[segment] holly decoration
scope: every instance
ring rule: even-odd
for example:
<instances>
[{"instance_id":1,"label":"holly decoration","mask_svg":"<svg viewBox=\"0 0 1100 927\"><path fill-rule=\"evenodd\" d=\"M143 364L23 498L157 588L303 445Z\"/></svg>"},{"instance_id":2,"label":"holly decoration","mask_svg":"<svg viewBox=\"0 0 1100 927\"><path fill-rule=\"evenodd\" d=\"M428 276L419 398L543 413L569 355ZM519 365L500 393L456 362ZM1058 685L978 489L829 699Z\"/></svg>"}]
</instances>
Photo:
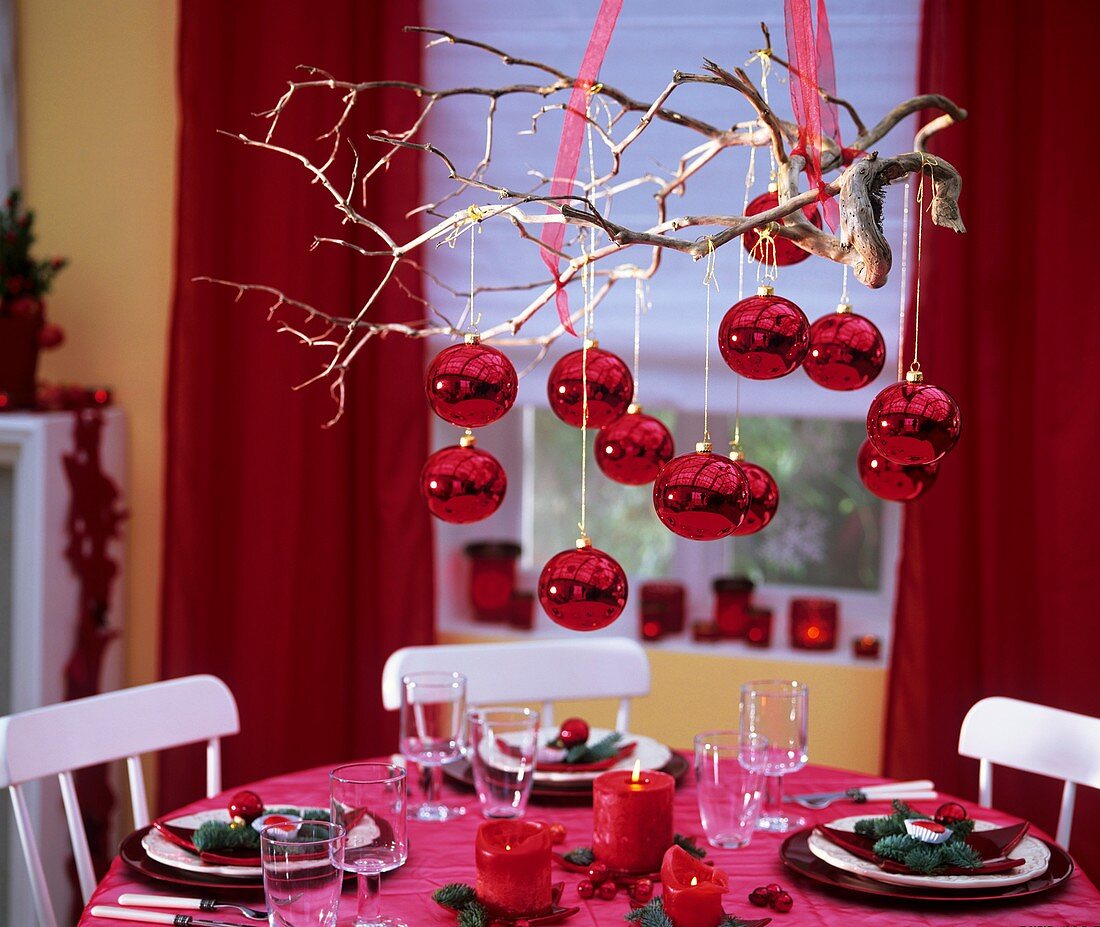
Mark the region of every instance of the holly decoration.
<instances>
[{"instance_id":1,"label":"holly decoration","mask_svg":"<svg viewBox=\"0 0 1100 927\"><path fill-rule=\"evenodd\" d=\"M939 463L919 465L905 465L895 463L876 451L869 441L864 441L857 455L857 469L862 483L872 494L887 501L908 502L917 499L935 483L939 468Z\"/></svg>"},{"instance_id":2,"label":"holly decoration","mask_svg":"<svg viewBox=\"0 0 1100 927\"><path fill-rule=\"evenodd\" d=\"M447 447L433 453L425 463L420 475L420 488L432 515L448 523L465 524L480 521L494 514L502 503L507 487L506 472L494 456L477 448L472 435L464 435L459 445Z\"/></svg>"},{"instance_id":3,"label":"holly decoration","mask_svg":"<svg viewBox=\"0 0 1100 927\"><path fill-rule=\"evenodd\" d=\"M232 796L227 806L231 821L239 826L250 824L263 813L264 809L262 798L255 792L250 790L240 790Z\"/></svg>"},{"instance_id":4,"label":"holly decoration","mask_svg":"<svg viewBox=\"0 0 1100 927\"><path fill-rule=\"evenodd\" d=\"M719 326L718 345L725 362L734 372L753 380L769 380L788 375L802 363L808 351L810 334L809 322L802 310L791 301L775 295L772 286L760 286L756 294L733 305L726 313Z\"/></svg>"},{"instance_id":5,"label":"holly decoration","mask_svg":"<svg viewBox=\"0 0 1100 927\"><path fill-rule=\"evenodd\" d=\"M587 350L578 349L560 358L549 373L547 384L548 401L554 414L565 423L580 428L584 415L584 396L587 391L588 427L602 428L626 413L634 393L634 382L629 368L624 361L614 354L600 349L596 341L589 341Z\"/></svg>"},{"instance_id":6,"label":"holly decoration","mask_svg":"<svg viewBox=\"0 0 1100 927\"><path fill-rule=\"evenodd\" d=\"M835 313L823 317L814 322L810 329L809 349L803 363L803 370L816 383L830 390L847 391L861 388L872 382L883 369L886 356L885 342L878 328L868 319L851 311L851 306L842 302Z\"/></svg>"},{"instance_id":7,"label":"holly decoration","mask_svg":"<svg viewBox=\"0 0 1100 927\"><path fill-rule=\"evenodd\" d=\"M810 253L799 247L793 242L781 236L773 234L775 264L779 266L790 266L801 262L810 257ZM749 217L778 207L779 199L777 190L770 189L765 193L759 195L748 204L744 214ZM760 246L761 234L755 229L751 229L742 236L743 247L758 260L763 261L766 256ZM822 216L815 203L803 207L803 215L818 229L822 228Z\"/></svg>"},{"instance_id":8,"label":"holly decoration","mask_svg":"<svg viewBox=\"0 0 1100 927\"><path fill-rule=\"evenodd\" d=\"M658 418L644 414L640 405L631 404L625 414L599 430L594 446L596 461L601 470L608 478L625 485L642 485L653 481L661 469L674 456L674 442L668 429Z\"/></svg>"},{"instance_id":9,"label":"holly decoration","mask_svg":"<svg viewBox=\"0 0 1100 927\"><path fill-rule=\"evenodd\" d=\"M463 428L482 427L498 420L514 405L518 390L518 379L514 366L502 352L492 346L481 344L477 335L466 335L464 343L451 346L440 352L430 364L425 377L425 391L433 411L443 420Z\"/></svg>"},{"instance_id":10,"label":"holly decoration","mask_svg":"<svg viewBox=\"0 0 1100 927\"><path fill-rule=\"evenodd\" d=\"M550 558L540 574L537 590L540 603L547 614L555 623L572 630L589 631L606 627L619 617L627 601L628 587L626 574L616 560L608 554L591 546L591 542L586 538L579 541L576 548L563 551Z\"/></svg>"},{"instance_id":11,"label":"holly decoration","mask_svg":"<svg viewBox=\"0 0 1100 927\"><path fill-rule=\"evenodd\" d=\"M867 428L868 438L874 449L894 463L905 465L927 465L937 461L954 448L961 434L961 418L958 405L946 390L923 382L923 376L918 368L908 371L905 381L886 387L873 400L867 414Z\"/></svg>"},{"instance_id":12,"label":"holly decoration","mask_svg":"<svg viewBox=\"0 0 1100 927\"><path fill-rule=\"evenodd\" d=\"M656 514L669 530L680 536L695 540L715 540L730 536L743 522L751 501L748 478L737 463L713 453L710 445L704 442L699 444L695 453L679 456L664 467L654 483L653 502Z\"/></svg>"},{"instance_id":13,"label":"holly decoration","mask_svg":"<svg viewBox=\"0 0 1100 927\"><path fill-rule=\"evenodd\" d=\"M778 486L768 470L758 464L744 461L741 452L736 450L731 455L731 459L738 463L748 482L750 501L744 517L740 525L732 532L734 536L748 536L760 531L770 523L778 508L780 495Z\"/></svg>"}]
</instances>

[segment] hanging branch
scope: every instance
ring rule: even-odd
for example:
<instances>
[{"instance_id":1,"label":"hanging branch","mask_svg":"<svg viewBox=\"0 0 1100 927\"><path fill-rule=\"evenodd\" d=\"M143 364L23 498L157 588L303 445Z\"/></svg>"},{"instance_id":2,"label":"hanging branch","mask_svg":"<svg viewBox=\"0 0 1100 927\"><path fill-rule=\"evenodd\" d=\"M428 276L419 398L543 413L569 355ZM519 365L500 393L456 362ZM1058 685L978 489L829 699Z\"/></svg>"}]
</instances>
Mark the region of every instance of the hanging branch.
<instances>
[{"instance_id":1,"label":"hanging branch","mask_svg":"<svg viewBox=\"0 0 1100 927\"><path fill-rule=\"evenodd\" d=\"M923 149L930 135L966 117L966 112L945 97L925 94L899 104L868 129L850 102L824 95L848 111L858 133L852 147L871 153L844 167L843 154L830 139L823 139L822 172L834 175L824 192L839 197L841 220L839 237L812 225L801 210L817 202L818 192L798 188L805 161L786 147L797 142L798 126L779 117L743 70L705 61L703 75L676 71L663 91L652 101L640 100L607 83L594 87L589 115L583 114L610 163L605 174L587 183L576 180L571 196L545 196L551 177L535 172L531 190L515 190L490 182L498 101L507 96L527 96L539 101L528 132L536 133L542 116L568 106L548 99L571 91L576 77L539 61L519 58L492 46L439 29L410 27L432 38L427 48L459 44L497 57L505 66L537 71L537 80L494 87L470 86L436 89L408 81L347 82L314 68L305 68L306 80L294 81L264 117L269 123L264 136L231 135L243 144L295 160L332 200L344 223L356 226L378 242L374 249L339 238L316 237L312 246L334 245L383 262L382 278L357 309L341 312L321 310L266 285L205 278L198 279L236 289L238 298L251 291L269 296L268 315L284 332L326 355L318 373L300 386L327 379L337 407L334 422L343 411L344 376L368 340L393 334L406 337L462 334L446 315L403 283L398 271L425 273L418 250L472 233L469 209L444 210L445 204L464 194L491 194L493 203L478 203L476 222L510 223L521 240L539 248L539 226L561 222L580 230L595 228L598 244L591 253L566 253L577 245L567 243L558 277L474 290L533 294L513 317L482 331L482 338L538 347L538 361L565 329L560 323L540 335L519 334L562 286L569 287L590 263L603 283L595 295L596 304L622 279L651 279L658 271L664 249L682 252L697 260L754 229L766 227L813 254L852 267L858 281L873 288L885 285L893 257L881 227L885 187L921 169ZM779 205L752 217L729 213L670 216L669 200L730 147L770 147L778 165ZM423 215L433 221L416 236L401 242L365 214L366 186L401 152L429 156L446 173L453 186L437 201L410 206L407 216ZM477 97L486 102L484 147L479 162L466 174L423 133L428 114L447 99ZM384 146L381 155L367 168L345 132L361 95L377 91L409 92L422 101L418 115L406 129L373 131L367 141ZM300 96L314 94L339 95L339 116L320 139L331 143L322 162L277 141L280 118ZM688 148L668 177L649 172L633 177L622 174L625 153L657 121L679 126L701 140ZM704 84L735 92L749 104L753 117L724 128L668 106L677 89L687 84ZM932 222L960 233L965 230L957 208L961 177L946 160L924 158L933 175ZM872 148L906 117L926 108L943 113L920 130L913 151L881 158ZM630 189L654 187L652 224L632 229L609 218L614 197ZM393 285L424 306L425 318L409 323L374 322L369 316L373 305ZM649 261L613 262L636 246L649 250ZM337 160L343 147L352 153L352 167L338 177ZM790 65L773 53L765 26L765 48L758 51L789 70ZM463 299L470 294L431 276L445 292ZM700 230L702 235L683 236L684 230Z\"/></svg>"}]
</instances>

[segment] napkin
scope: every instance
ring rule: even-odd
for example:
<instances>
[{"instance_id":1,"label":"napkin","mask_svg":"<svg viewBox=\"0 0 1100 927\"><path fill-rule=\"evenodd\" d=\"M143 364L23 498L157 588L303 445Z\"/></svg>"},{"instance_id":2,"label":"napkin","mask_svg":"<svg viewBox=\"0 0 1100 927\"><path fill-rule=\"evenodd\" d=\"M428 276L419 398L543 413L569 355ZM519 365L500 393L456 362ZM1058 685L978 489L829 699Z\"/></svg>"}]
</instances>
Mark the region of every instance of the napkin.
<instances>
[{"instance_id":1,"label":"napkin","mask_svg":"<svg viewBox=\"0 0 1100 927\"><path fill-rule=\"evenodd\" d=\"M615 755L593 763L571 763L539 761L537 765L537 772L589 772L610 769L620 761L633 755L637 745L633 742L621 745ZM497 748L503 753L510 756L520 756L522 751L498 737Z\"/></svg>"}]
</instances>

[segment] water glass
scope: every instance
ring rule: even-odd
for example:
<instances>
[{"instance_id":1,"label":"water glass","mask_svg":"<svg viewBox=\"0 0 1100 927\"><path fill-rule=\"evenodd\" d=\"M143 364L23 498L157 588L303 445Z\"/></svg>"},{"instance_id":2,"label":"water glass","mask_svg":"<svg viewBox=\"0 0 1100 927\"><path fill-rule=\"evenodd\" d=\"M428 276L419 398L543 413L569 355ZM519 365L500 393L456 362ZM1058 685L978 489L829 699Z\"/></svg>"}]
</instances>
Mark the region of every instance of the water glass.
<instances>
[{"instance_id":1,"label":"water glass","mask_svg":"<svg viewBox=\"0 0 1100 927\"><path fill-rule=\"evenodd\" d=\"M459 673L425 672L403 676L400 718L400 751L406 759L417 763L428 771L425 777L426 801L409 809L410 817L424 821L443 821L465 814L464 806L448 806L440 801L442 765L460 760L464 751L464 728L466 708L466 677Z\"/></svg>"},{"instance_id":2,"label":"water glass","mask_svg":"<svg viewBox=\"0 0 1100 927\"><path fill-rule=\"evenodd\" d=\"M349 927L405 927L401 921L382 916L381 893L381 874L404 865L408 855L406 805L406 770L398 766L378 763L358 763L337 767L330 772L330 808L332 821L344 826L346 836L343 869L358 875L358 904L355 918L346 922Z\"/></svg>"},{"instance_id":3,"label":"water glass","mask_svg":"<svg viewBox=\"0 0 1100 927\"><path fill-rule=\"evenodd\" d=\"M286 825L275 824L264 828L260 835L262 875L270 927L336 927L345 860L345 830L341 825L322 821L308 821L288 829Z\"/></svg>"},{"instance_id":4,"label":"water glass","mask_svg":"<svg viewBox=\"0 0 1100 927\"><path fill-rule=\"evenodd\" d=\"M749 845L761 811L767 739L757 734L740 735L737 731L713 731L697 735L694 740L695 771L698 805L702 825L708 841L713 847L735 849Z\"/></svg>"},{"instance_id":5,"label":"water glass","mask_svg":"<svg viewBox=\"0 0 1100 927\"><path fill-rule=\"evenodd\" d=\"M758 734L767 739L765 770L766 784L764 808L757 823L757 829L777 833L782 833L804 827L807 821L801 815L788 814L782 807L782 776L800 770L808 760L807 749L808 687L796 681L760 680L747 683L741 687L740 708L740 731L741 735Z\"/></svg>"},{"instance_id":6,"label":"water glass","mask_svg":"<svg viewBox=\"0 0 1100 927\"><path fill-rule=\"evenodd\" d=\"M482 813L486 818L518 818L524 815L532 786L538 748L539 712L526 708L501 707L471 710L468 715L469 735L469 757Z\"/></svg>"}]
</instances>

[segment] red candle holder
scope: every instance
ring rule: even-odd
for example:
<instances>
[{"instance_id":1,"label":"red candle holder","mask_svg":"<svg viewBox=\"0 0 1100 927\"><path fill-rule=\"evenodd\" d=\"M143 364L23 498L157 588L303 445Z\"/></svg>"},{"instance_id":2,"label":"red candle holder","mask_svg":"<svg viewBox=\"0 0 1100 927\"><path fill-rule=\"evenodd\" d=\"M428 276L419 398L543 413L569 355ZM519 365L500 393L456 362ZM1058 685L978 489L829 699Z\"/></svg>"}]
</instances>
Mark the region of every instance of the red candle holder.
<instances>
[{"instance_id":1,"label":"red candle holder","mask_svg":"<svg viewBox=\"0 0 1100 927\"><path fill-rule=\"evenodd\" d=\"M692 626L692 637L694 641L701 642L713 642L721 640L722 636L720 631L716 623L710 620L694 622Z\"/></svg>"},{"instance_id":2,"label":"red candle holder","mask_svg":"<svg viewBox=\"0 0 1100 927\"><path fill-rule=\"evenodd\" d=\"M534 625L534 608L535 596L533 592L527 591L514 591L511 598L511 608L508 620L510 626L520 630L532 630Z\"/></svg>"},{"instance_id":3,"label":"red candle holder","mask_svg":"<svg viewBox=\"0 0 1100 927\"><path fill-rule=\"evenodd\" d=\"M765 607L750 606L747 611L746 627L744 636L747 644L751 646L763 648L770 646L773 620L773 609Z\"/></svg>"},{"instance_id":4,"label":"red candle holder","mask_svg":"<svg viewBox=\"0 0 1100 927\"><path fill-rule=\"evenodd\" d=\"M793 649L824 650L835 649L838 635L838 603L833 599L803 598L791 599L790 608L790 644Z\"/></svg>"},{"instance_id":5,"label":"red candle holder","mask_svg":"<svg viewBox=\"0 0 1100 927\"><path fill-rule=\"evenodd\" d=\"M742 638L745 634L751 598L755 584L745 576L733 576L716 578L712 584L715 595L715 606L714 619L722 636L729 638Z\"/></svg>"},{"instance_id":6,"label":"red candle holder","mask_svg":"<svg viewBox=\"0 0 1100 927\"><path fill-rule=\"evenodd\" d=\"M672 582L649 582L642 585L640 616L642 638L648 640L656 640L666 634L683 632L684 626L684 614L685 592L683 584Z\"/></svg>"},{"instance_id":7,"label":"red candle holder","mask_svg":"<svg viewBox=\"0 0 1100 927\"><path fill-rule=\"evenodd\" d=\"M853 651L855 658L876 659L880 656L881 641L876 635L863 635L853 639Z\"/></svg>"},{"instance_id":8,"label":"red candle holder","mask_svg":"<svg viewBox=\"0 0 1100 927\"><path fill-rule=\"evenodd\" d=\"M470 561L469 588L469 600L475 620L486 622L506 622L511 620L513 608L512 600L516 585L516 564L521 552L520 545L510 542L477 542L466 545L465 551Z\"/></svg>"}]
</instances>

